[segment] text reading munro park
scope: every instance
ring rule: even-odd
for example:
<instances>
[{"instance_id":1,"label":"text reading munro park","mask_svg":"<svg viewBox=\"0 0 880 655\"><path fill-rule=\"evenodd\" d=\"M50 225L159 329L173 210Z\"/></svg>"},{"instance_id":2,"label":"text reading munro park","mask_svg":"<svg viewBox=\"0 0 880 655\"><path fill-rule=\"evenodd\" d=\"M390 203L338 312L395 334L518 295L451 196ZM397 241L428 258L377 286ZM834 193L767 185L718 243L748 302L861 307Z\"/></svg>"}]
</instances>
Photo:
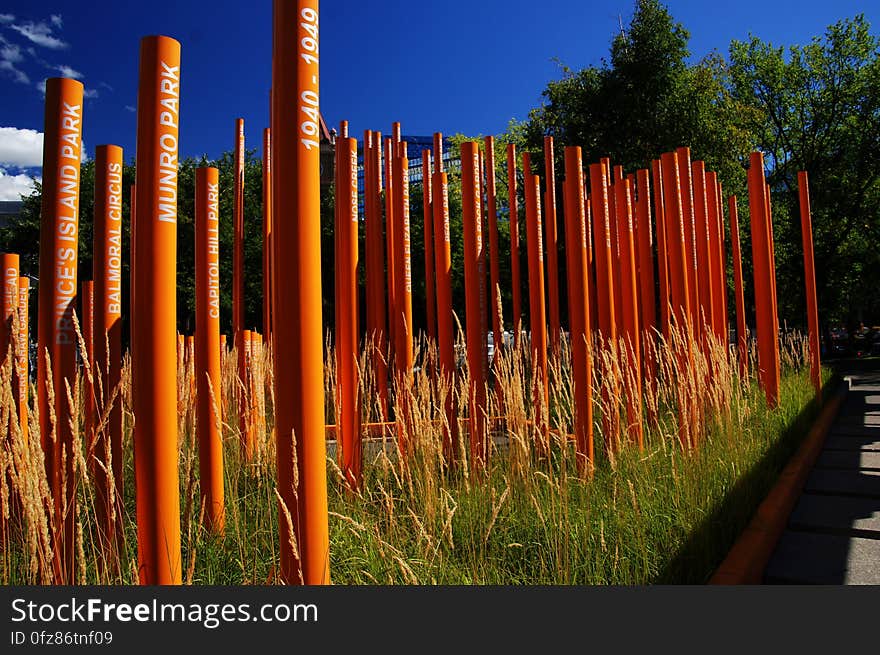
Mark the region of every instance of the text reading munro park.
<instances>
[{"instance_id":1,"label":"text reading munro park","mask_svg":"<svg viewBox=\"0 0 880 655\"><path fill-rule=\"evenodd\" d=\"M319 10L317 0L275 0L273 10L271 88L261 164L251 165L240 117L229 161L203 162L191 174L179 152L181 104L187 102L186 46L165 35L141 40L134 177L119 145L99 145L83 164L84 88L75 78L47 79L38 239L32 252L2 252L0 421L3 425L0 554L10 652L29 646L104 646L153 639L147 628L186 639L256 635L316 637L317 627L350 611L362 614L345 632L363 634L385 619L369 612L384 602L364 588L340 600L330 583L419 585L418 607L442 612L459 603L451 585L495 585L472 611L507 607L500 585L760 582L806 476L792 468L842 402L832 371L822 368L820 324L808 173L797 169L787 183L797 196L797 216L780 202L779 156L752 143L718 154L695 144L640 141L641 161L585 149L576 129L512 129L500 137L404 137L400 123L352 138L347 121L328 131L319 104ZM630 597L566 596L562 610L543 588L523 597L532 608L507 615L560 620L593 598L630 615ZM629 33L634 52L646 24L672 26L667 10L655 0L639 0ZM804 267L781 278L775 231L797 232ZM803 299L804 316L782 317L776 284ZM178 311L181 292L191 296L195 330L185 335ZM678 598L667 588L649 593L649 615ZM259 311L250 311L253 275L260 277ZM232 338L220 333L231 300ZM386 589L390 603L412 604L413 599ZM38 304L29 314L31 280L36 280ZM263 195L249 194L257 169ZM259 235L245 218L262 215Z\"/></svg>"}]
</instances>

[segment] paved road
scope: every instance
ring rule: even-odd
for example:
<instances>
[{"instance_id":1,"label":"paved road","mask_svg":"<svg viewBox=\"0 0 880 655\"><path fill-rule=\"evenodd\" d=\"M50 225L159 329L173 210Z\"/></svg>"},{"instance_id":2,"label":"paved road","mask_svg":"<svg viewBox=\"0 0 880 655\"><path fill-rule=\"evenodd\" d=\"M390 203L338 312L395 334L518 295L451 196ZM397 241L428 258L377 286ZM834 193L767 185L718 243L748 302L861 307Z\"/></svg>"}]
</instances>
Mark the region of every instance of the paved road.
<instances>
[{"instance_id":1,"label":"paved road","mask_svg":"<svg viewBox=\"0 0 880 655\"><path fill-rule=\"evenodd\" d=\"M873 363L844 374L849 387L841 409L830 430L821 453L765 572L765 583L844 584L880 584L880 364Z\"/></svg>"}]
</instances>

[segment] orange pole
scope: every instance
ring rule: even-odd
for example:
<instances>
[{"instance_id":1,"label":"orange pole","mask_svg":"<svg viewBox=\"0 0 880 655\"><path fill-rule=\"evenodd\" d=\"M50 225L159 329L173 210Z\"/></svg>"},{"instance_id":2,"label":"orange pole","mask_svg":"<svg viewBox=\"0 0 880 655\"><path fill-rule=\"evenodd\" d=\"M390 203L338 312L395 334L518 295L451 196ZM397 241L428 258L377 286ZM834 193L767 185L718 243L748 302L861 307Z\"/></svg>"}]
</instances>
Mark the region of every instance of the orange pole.
<instances>
[{"instance_id":1,"label":"orange pole","mask_svg":"<svg viewBox=\"0 0 880 655\"><path fill-rule=\"evenodd\" d=\"M43 181L40 236L38 330L38 381L37 390L43 451L46 459L47 477L54 502L53 530L54 582L59 584L74 580L75 479L74 474L73 437L69 422L63 418L73 415L66 390L68 384L73 391L76 377L76 339L73 322L77 285L80 179L83 86L79 81L63 78L51 78L46 81L45 118L43 149ZM50 369L55 400L53 410L58 423L53 428L50 415L48 387ZM52 368L47 367L47 354Z\"/></svg>"},{"instance_id":2,"label":"orange pole","mask_svg":"<svg viewBox=\"0 0 880 655\"><path fill-rule=\"evenodd\" d=\"M745 377L748 372L748 338L746 325L742 267L742 263L739 234L737 204L736 195L728 199L731 238L732 258L734 277L734 290L737 324L737 336L740 376Z\"/></svg>"},{"instance_id":3,"label":"orange pole","mask_svg":"<svg viewBox=\"0 0 880 655\"><path fill-rule=\"evenodd\" d=\"M821 400L821 370L819 328L815 274L815 268L809 192L808 175L806 171L798 171L798 189L801 220L805 275L805 286L808 330L810 346L810 356L811 378L817 395Z\"/></svg>"},{"instance_id":4,"label":"orange pole","mask_svg":"<svg viewBox=\"0 0 880 655\"><path fill-rule=\"evenodd\" d=\"M180 44L167 36L145 37L141 43L140 80L137 139L137 218L134 226L135 260L143 265L132 269L135 301L132 306L132 324L140 325L132 345L132 394L136 419L134 432L138 541L139 575L142 584L179 584L181 580L180 522L178 467L177 369L175 360L176 296L178 110L180 95Z\"/></svg>"},{"instance_id":5,"label":"orange pole","mask_svg":"<svg viewBox=\"0 0 880 655\"><path fill-rule=\"evenodd\" d=\"M452 395L452 382L456 370L452 316L451 273L451 244L447 173L443 172L442 145L442 134L434 133L434 155L435 169L432 180L433 188L433 212L435 245L434 249L437 293L438 346L440 370L449 391L444 408L448 427L444 432L444 456L450 462L455 455L457 436L457 419L455 413L455 404Z\"/></svg>"},{"instance_id":6,"label":"orange pole","mask_svg":"<svg viewBox=\"0 0 880 655\"><path fill-rule=\"evenodd\" d=\"M121 517L123 492L122 446L123 426L121 376L122 353L121 342L122 285L121 280L123 250L122 245L123 149L114 145L100 145L96 149L95 164L93 271L95 302L93 375L100 380L101 395L97 400L100 411L108 415L103 419L107 426L97 434L95 454L101 466L94 466L97 502L96 509L99 525L111 556L115 555L116 538L121 536L121 523L113 520L114 508L116 517Z\"/></svg>"},{"instance_id":7,"label":"orange pole","mask_svg":"<svg viewBox=\"0 0 880 655\"><path fill-rule=\"evenodd\" d=\"M514 345L518 347L521 329L520 324L522 314L521 295L521 275L520 266L518 208L516 158L516 145L511 143L507 145L508 200L509 206L510 249L511 255L511 278L513 314Z\"/></svg>"},{"instance_id":8,"label":"orange pole","mask_svg":"<svg viewBox=\"0 0 880 655\"><path fill-rule=\"evenodd\" d=\"M393 160L395 168L394 173L394 184L395 204L394 215L395 257L396 275L395 289L397 304L395 334L396 351L395 364L399 375L411 375L413 366L412 292L411 277L409 177L408 170L407 144L401 141L396 144L396 155Z\"/></svg>"},{"instance_id":9,"label":"orange pole","mask_svg":"<svg viewBox=\"0 0 880 655\"><path fill-rule=\"evenodd\" d=\"M566 179L563 183L568 283L569 325L572 355L573 387L575 410L574 428L577 458L579 471L584 475L590 472L594 458L591 374L592 367L591 350L588 346L590 320L588 246L581 147L566 147L564 151Z\"/></svg>"},{"instance_id":10,"label":"orange pole","mask_svg":"<svg viewBox=\"0 0 880 655\"><path fill-rule=\"evenodd\" d=\"M751 223L758 352L759 376L769 406L773 408L777 406L779 398L779 359L775 344L778 340L774 317L773 291L774 287L769 221L762 153L755 152L751 154L748 176L749 200Z\"/></svg>"},{"instance_id":11,"label":"orange pole","mask_svg":"<svg viewBox=\"0 0 880 655\"><path fill-rule=\"evenodd\" d=\"M249 414L247 407L250 391L243 336L245 322L244 295L244 178L245 156L244 122L243 118L237 118L235 128L235 137L233 207L233 336L237 350L238 376L242 386L236 385L236 393L238 408L238 422L241 438L241 446L245 459L249 461L252 455L254 434L248 418Z\"/></svg>"},{"instance_id":12,"label":"orange pole","mask_svg":"<svg viewBox=\"0 0 880 655\"><path fill-rule=\"evenodd\" d=\"M382 238L381 195L381 133L366 131L364 136L365 150L364 160L365 170L365 189L364 212L366 251L367 321L367 332L374 345L373 368L380 405L381 420L387 421L388 410L387 365L384 253Z\"/></svg>"},{"instance_id":13,"label":"orange pole","mask_svg":"<svg viewBox=\"0 0 880 655\"><path fill-rule=\"evenodd\" d=\"M700 323L697 319L699 314L699 289L696 228L694 213L694 198L691 169L690 147L680 147L676 151L679 170L678 175L679 192L681 200L686 262L687 263L688 299L689 318L692 324L692 329L698 331Z\"/></svg>"},{"instance_id":14,"label":"orange pole","mask_svg":"<svg viewBox=\"0 0 880 655\"><path fill-rule=\"evenodd\" d=\"M94 323L95 307L94 282L90 280L81 282L81 305L80 326L85 352L80 353L83 364L82 384L83 390L83 439L86 450L86 460L93 469L95 448L96 430L96 404L94 378L93 376L91 383L85 371L87 366L95 376L94 341Z\"/></svg>"},{"instance_id":15,"label":"orange pole","mask_svg":"<svg viewBox=\"0 0 880 655\"><path fill-rule=\"evenodd\" d=\"M284 280L284 290L278 288L274 330L276 425L276 445L280 506L280 573L285 583L330 584L323 373L323 352L320 241L320 127L318 77L318 0L286 0L274 3L272 99L273 173L286 183L274 186L273 211L280 218L274 227L277 252L286 255L275 259L275 280ZM297 107L296 120L290 120L292 107Z\"/></svg>"},{"instance_id":16,"label":"orange pole","mask_svg":"<svg viewBox=\"0 0 880 655\"><path fill-rule=\"evenodd\" d=\"M666 241L668 256L668 263L670 298L670 323L675 325L687 343L679 345L677 355L680 376L690 365L692 329L688 273L691 257L687 247L685 217L683 211L681 186L679 174L682 169L676 152L662 154L660 169L662 175ZM679 425L679 439L682 447L693 447L694 443L687 428L688 405L684 394L680 391L678 395Z\"/></svg>"},{"instance_id":17,"label":"orange pole","mask_svg":"<svg viewBox=\"0 0 880 655\"><path fill-rule=\"evenodd\" d=\"M670 335L669 331L670 321L670 300L668 268L669 264L666 233L663 178L660 160L652 160L652 175L654 190L654 207L656 219L657 265L658 274L660 321L662 334L668 340Z\"/></svg>"},{"instance_id":18,"label":"orange pole","mask_svg":"<svg viewBox=\"0 0 880 655\"><path fill-rule=\"evenodd\" d=\"M394 142L391 137L386 137L384 144L385 198L385 220L387 275L388 318L388 331L390 344L396 350L396 340L395 331L398 324L397 276L396 251L396 221L394 213L396 192L394 187L395 181L393 171L393 157Z\"/></svg>"},{"instance_id":19,"label":"orange pole","mask_svg":"<svg viewBox=\"0 0 880 655\"><path fill-rule=\"evenodd\" d=\"M726 351L729 345L729 332L728 295L726 251L724 235L724 217L722 184L717 180L717 176L714 172L712 176L715 181L715 192L716 198L715 202L716 212L717 252L719 285L721 289L720 298L720 322L722 341Z\"/></svg>"},{"instance_id":20,"label":"orange pole","mask_svg":"<svg viewBox=\"0 0 880 655\"><path fill-rule=\"evenodd\" d=\"M479 145L475 142L463 142L461 146L462 180L462 213L464 248L464 263L466 302L466 335L469 376L469 439L471 462L478 469L483 469L487 460L487 378L486 305L485 252L483 248L479 167Z\"/></svg>"},{"instance_id":21,"label":"orange pole","mask_svg":"<svg viewBox=\"0 0 880 655\"><path fill-rule=\"evenodd\" d=\"M29 364L29 301L30 281L29 277L19 277L18 283L19 295L18 299L19 327L17 350L17 368L19 415L20 427L24 444L28 445L28 410Z\"/></svg>"},{"instance_id":22,"label":"orange pole","mask_svg":"<svg viewBox=\"0 0 880 655\"><path fill-rule=\"evenodd\" d=\"M604 339L614 341L617 337L612 268L613 259L611 233L611 220L608 203L607 176L603 164L590 164L591 193L590 193L593 234L594 254L596 265L597 306L599 317L599 329Z\"/></svg>"},{"instance_id":23,"label":"orange pole","mask_svg":"<svg viewBox=\"0 0 880 655\"><path fill-rule=\"evenodd\" d=\"M716 325L716 319L714 313L715 303L713 295L714 281L712 275L714 268L714 250L711 238L712 231L709 226L709 214L705 165L704 161L696 161L691 164L695 229L695 245L697 257L698 299L697 323L698 333L703 341L704 350L706 346L705 338Z\"/></svg>"},{"instance_id":24,"label":"orange pole","mask_svg":"<svg viewBox=\"0 0 880 655\"><path fill-rule=\"evenodd\" d=\"M637 236L639 296L640 296L639 314L641 319L641 329L643 334L651 336L656 328L656 309L652 235L650 177L647 169L637 170L636 179L637 189L636 218L635 228Z\"/></svg>"},{"instance_id":25,"label":"orange pole","mask_svg":"<svg viewBox=\"0 0 880 655\"><path fill-rule=\"evenodd\" d=\"M199 468L201 501L204 506L206 528L216 533L223 533L225 524L223 470L221 383L220 287L219 224L219 172L217 168L201 167L196 170L195 218L196 294L196 340L195 363L197 410L197 432L199 448Z\"/></svg>"},{"instance_id":26,"label":"orange pole","mask_svg":"<svg viewBox=\"0 0 880 655\"><path fill-rule=\"evenodd\" d=\"M263 132L262 193L263 217L263 329L267 342L271 341L272 281L272 208L271 204L272 192L271 187L272 183L271 174L271 128L264 128Z\"/></svg>"},{"instance_id":27,"label":"orange pole","mask_svg":"<svg viewBox=\"0 0 880 655\"><path fill-rule=\"evenodd\" d=\"M337 441L339 465L347 481L354 488L359 488L361 481L361 455L358 356L358 301L357 278L358 256L358 214L357 141L350 138L337 138L338 169L339 173L336 196L339 209L335 228L338 238L335 269L338 282L336 290L336 348L338 413L337 422Z\"/></svg>"},{"instance_id":28,"label":"orange pole","mask_svg":"<svg viewBox=\"0 0 880 655\"><path fill-rule=\"evenodd\" d=\"M5 366L8 356L10 368L13 397L20 397L19 387L22 383L18 372L17 342L18 336L15 330L16 313L18 312L19 294L19 270L20 258L18 254L6 253L0 253L0 270L2 274L3 291L0 300L2 304L2 326L0 326L0 364ZM13 410L10 414L7 436L11 438L13 422L20 418Z\"/></svg>"},{"instance_id":29,"label":"orange pole","mask_svg":"<svg viewBox=\"0 0 880 655\"><path fill-rule=\"evenodd\" d=\"M425 148L422 152L422 188L423 210L423 232L424 254L425 282L427 336L436 343L437 335L436 304L435 292L434 265L433 211L432 202L431 151Z\"/></svg>"},{"instance_id":30,"label":"orange pole","mask_svg":"<svg viewBox=\"0 0 880 655\"><path fill-rule=\"evenodd\" d=\"M620 271L622 305L621 318L621 335L624 346L628 349L627 356L629 367L626 383L627 395L628 432L632 441L638 444L639 448L643 449L643 430L641 398L642 394L640 329L638 310L638 288L636 278L636 262L633 229L631 183L629 179L621 180L615 185L616 197L615 206L620 248Z\"/></svg>"},{"instance_id":31,"label":"orange pole","mask_svg":"<svg viewBox=\"0 0 880 655\"><path fill-rule=\"evenodd\" d=\"M712 290L712 330L719 343L726 348L727 340L726 332L727 328L724 306L726 297L726 281L723 264L723 237L721 225L723 221L720 210L717 177L715 172L705 172L705 183L707 194L707 213L709 236L709 247L710 263L709 278Z\"/></svg>"},{"instance_id":32,"label":"orange pole","mask_svg":"<svg viewBox=\"0 0 880 655\"><path fill-rule=\"evenodd\" d=\"M485 148L485 175L489 240L490 282L489 310L491 317L494 349L498 353L503 345L503 329L500 299L500 281L499 242L497 222L496 181L495 169L494 139L491 135L484 138Z\"/></svg>"},{"instance_id":33,"label":"orange pole","mask_svg":"<svg viewBox=\"0 0 880 655\"><path fill-rule=\"evenodd\" d=\"M548 287L550 338L550 347L552 352L558 356L560 333L559 284L559 275L557 241L557 226L554 153L553 136L544 136L545 183L544 218L544 225L546 238Z\"/></svg>"},{"instance_id":34,"label":"orange pole","mask_svg":"<svg viewBox=\"0 0 880 655\"><path fill-rule=\"evenodd\" d=\"M526 211L530 312L530 329L531 359L533 364L534 386L536 411L549 406L549 394L547 368L547 335L544 287L544 274L539 177L531 173L529 152L523 154L523 164ZM540 429L545 438L550 436L542 415Z\"/></svg>"}]
</instances>

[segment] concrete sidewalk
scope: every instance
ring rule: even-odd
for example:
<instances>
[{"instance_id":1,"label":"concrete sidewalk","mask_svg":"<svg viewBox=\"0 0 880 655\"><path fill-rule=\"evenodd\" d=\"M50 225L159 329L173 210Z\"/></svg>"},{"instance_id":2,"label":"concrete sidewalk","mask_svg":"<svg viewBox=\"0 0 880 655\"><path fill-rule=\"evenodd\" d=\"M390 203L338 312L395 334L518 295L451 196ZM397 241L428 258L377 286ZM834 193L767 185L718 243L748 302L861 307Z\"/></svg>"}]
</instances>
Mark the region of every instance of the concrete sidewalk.
<instances>
[{"instance_id":1,"label":"concrete sidewalk","mask_svg":"<svg viewBox=\"0 0 880 655\"><path fill-rule=\"evenodd\" d=\"M828 434L822 451L806 482L802 495L790 516L788 524L765 571L764 583L823 584L880 584L880 363L871 369L843 374L849 388L843 404Z\"/></svg>"}]
</instances>

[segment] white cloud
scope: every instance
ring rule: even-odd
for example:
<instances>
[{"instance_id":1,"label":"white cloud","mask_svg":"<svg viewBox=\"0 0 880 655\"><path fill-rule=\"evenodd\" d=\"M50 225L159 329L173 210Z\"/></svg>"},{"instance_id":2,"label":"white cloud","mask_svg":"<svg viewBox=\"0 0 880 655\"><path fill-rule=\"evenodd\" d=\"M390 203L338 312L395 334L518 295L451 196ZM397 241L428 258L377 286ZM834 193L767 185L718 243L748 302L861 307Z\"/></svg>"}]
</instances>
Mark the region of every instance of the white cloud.
<instances>
[{"instance_id":1,"label":"white cloud","mask_svg":"<svg viewBox=\"0 0 880 655\"><path fill-rule=\"evenodd\" d=\"M15 20L15 16L11 14L0 14L0 23L4 24L13 22Z\"/></svg>"},{"instance_id":2,"label":"white cloud","mask_svg":"<svg viewBox=\"0 0 880 655\"><path fill-rule=\"evenodd\" d=\"M8 41L0 34L0 71L5 71L17 82L27 84L30 82L28 75L17 66L25 59L19 46Z\"/></svg>"},{"instance_id":3,"label":"white cloud","mask_svg":"<svg viewBox=\"0 0 880 655\"><path fill-rule=\"evenodd\" d=\"M10 24L10 28L16 31L27 39L36 44L51 49L61 49L66 48L68 44L62 40L54 36L52 27L44 22L34 23L29 21L21 24L14 23Z\"/></svg>"},{"instance_id":4,"label":"white cloud","mask_svg":"<svg viewBox=\"0 0 880 655\"><path fill-rule=\"evenodd\" d=\"M40 91L43 96L45 96L46 90L46 80L44 79L37 82L36 81L35 87Z\"/></svg>"},{"instance_id":5,"label":"white cloud","mask_svg":"<svg viewBox=\"0 0 880 655\"><path fill-rule=\"evenodd\" d=\"M77 79L81 79L83 76L83 74L69 66L65 65L59 65L54 68L60 72L62 77Z\"/></svg>"},{"instance_id":6,"label":"white cloud","mask_svg":"<svg viewBox=\"0 0 880 655\"><path fill-rule=\"evenodd\" d=\"M98 97L100 95L96 89L84 89L83 96L86 99L93 99Z\"/></svg>"},{"instance_id":7,"label":"white cloud","mask_svg":"<svg viewBox=\"0 0 880 655\"><path fill-rule=\"evenodd\" d=\"M136 107L130 105L126 105L125 108L128 111L134 113L136 112Z\"/></svg>"},{"instance_id":8,"label":"white cloud","mask_svg":"<svg viewBox=\"0 0 880 655\"><path fill-rule=\"evenodd\" d=\"M22 174L10 175L2 168L0 168L0 200L4 201L13 200L20 200L22 195L28 196L33 192L34 188L33 180L30 175Z\"/></svg>"},{"instance_id":9,"label":"white cloud","mask_svg":"<svg viewBox=\"0 0 880 655\"><path fill-rule=\"evenodd\" d=\"M0 127L0 165L22 168L42 167L43 140L43 133L35 130L10 127Z\"/></svg>"},{"instance_id":10,"label":"white cloud","mask_svg":"<svg viewBox=\"0 0 880 655\"><path fill-rule=\"evenodd\" d=\"M61 14L54 14L50 16L51 23L59 30L63 27L63 22Z\"/></svg>"}]
</instances>

